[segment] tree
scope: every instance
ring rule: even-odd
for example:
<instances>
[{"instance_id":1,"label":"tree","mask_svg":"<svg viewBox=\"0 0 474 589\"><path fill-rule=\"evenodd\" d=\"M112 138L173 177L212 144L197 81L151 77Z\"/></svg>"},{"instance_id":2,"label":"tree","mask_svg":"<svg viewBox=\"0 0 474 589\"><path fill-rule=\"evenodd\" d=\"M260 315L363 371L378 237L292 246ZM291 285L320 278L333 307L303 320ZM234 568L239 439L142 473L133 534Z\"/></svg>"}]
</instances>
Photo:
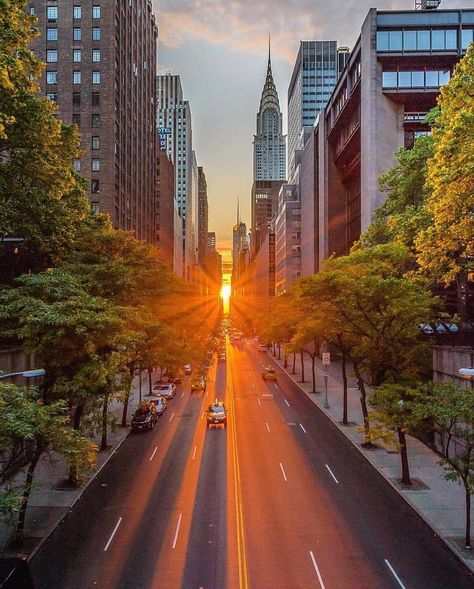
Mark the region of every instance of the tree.
<instances>
[{"instance_id":1,"label":"tree","mask_svg":"<svg viewBox=\"0 0 474 589\"><path fill-rule=\"evenodd\" d=\"M418 409L418 413L421 418L432 419L443 444L441 463L445 470L445 479L459 483L464 487L465 495L466 522L465 533L465 547L471 550L471 497L474 493L474 388L464 388L448 383L431 383L422 387L425 401ZM458 442L454 448L452 444L454 439Z\"/></svg>"},{"instance_id":2,"label":"tree","mask_svg":"<svg viewBox=\"0 0 474 589\"><path fill-rule=\"evenodd\" d=\"M42 455L46 452L59 452L65 456L69 464L80 472L94 465L96 447L71 427L67 405L62 401L46 405L42 403L39 393L35 389L24 390L12 384L0 383L0 484L3 485L17 475L18 469L12 467L12 454L18 453L18 446L23 448L22 467L26 467L25 477L20 488L11 485L6 507L15 509L18 513L14 544L19 547L23 542L26 512L34 478L35 469ZM3 511L2 516L7 516Z\"/></svg>"},{"instance_id":3,"label":"tree","mask_svg":"<svg viewBox=\"0 0 474 589\"><path fill-rule=\"evenodd\" d=\"M43 68L29 48L29 43L35 35L34 20L27 16L26 2L22 0L0 0L0 160L0 235L22 237L24 241L21 247L26 261L26 269L34 270L44 268L55 263L70 249L77 229L88 214L89 207L84 189L84 184L72 170L73 159L78 157L79 137L74 127L64 125L56 116L56 106L50 101L40 96L37 80Z\"/></svg>"},{"instance_id":4,"label":"tree","mask_svg":"<svg viewBox=\"0 0 474 589\"><path fill-rule=\"evenodd\" d=\"M432 223L422 231L416 240L418 252L417 260L421 269L425 274L446 284L457 284L460 316L466 317L466 302L464 289L469 273L473 271L474 246L474 154L474 45L471 44L464 57L458 64L449 83L441 89L438 101L439 115L433 128L434 148L433 156L428 162L427 186L431 189L426 204L427 209L432 218Z\"/></svg>"}]
</instances>

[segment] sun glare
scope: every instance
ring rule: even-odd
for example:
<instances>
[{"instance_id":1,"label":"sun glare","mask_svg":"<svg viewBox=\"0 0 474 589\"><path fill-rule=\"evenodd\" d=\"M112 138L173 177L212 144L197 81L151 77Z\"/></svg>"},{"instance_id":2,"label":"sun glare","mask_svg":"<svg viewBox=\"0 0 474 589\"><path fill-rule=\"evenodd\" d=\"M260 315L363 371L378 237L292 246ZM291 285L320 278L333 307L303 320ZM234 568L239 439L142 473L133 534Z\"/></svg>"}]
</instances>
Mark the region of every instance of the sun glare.
<instances>
[{"instance_id":1,"label":"sun glare","mask_svg":"<svg viewBox=\"0 0 474 589\"><path fill-rule=\"evenodd\" d=\"M231 287L229 284L225 284L222 286L221 293L221 298L223 299L224 303L227 303L229 300L231 296Z\"/></svg>"}]
</instances>

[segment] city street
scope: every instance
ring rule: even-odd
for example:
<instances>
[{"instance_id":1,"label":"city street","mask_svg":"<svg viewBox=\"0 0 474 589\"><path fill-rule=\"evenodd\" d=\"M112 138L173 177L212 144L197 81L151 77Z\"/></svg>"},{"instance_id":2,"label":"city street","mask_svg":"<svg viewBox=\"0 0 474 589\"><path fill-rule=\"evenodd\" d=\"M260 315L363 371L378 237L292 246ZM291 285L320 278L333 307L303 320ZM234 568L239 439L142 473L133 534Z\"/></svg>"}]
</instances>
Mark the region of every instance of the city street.
<instances>
[{"instance_id":1,"label":"city street","mask_svg":"<svg viewBox=\"0 0 474 589\"><path fill-rule=\"evenodd\" d=\"M452 589L472 587L472 578L447 548L290 379L278 369L278 382L264 382L261 376L262 367L269 363L266 354L257 353L255 341L227 347L227 361L211 368L207 394L192 393L186 380L151 433L131 434L31 562L36 587L47 589L109 588L256 589L448 588ZM228 411L228 427L206 430L204 411L213 397L225 400Z\"/></svg>"}]
</instances>

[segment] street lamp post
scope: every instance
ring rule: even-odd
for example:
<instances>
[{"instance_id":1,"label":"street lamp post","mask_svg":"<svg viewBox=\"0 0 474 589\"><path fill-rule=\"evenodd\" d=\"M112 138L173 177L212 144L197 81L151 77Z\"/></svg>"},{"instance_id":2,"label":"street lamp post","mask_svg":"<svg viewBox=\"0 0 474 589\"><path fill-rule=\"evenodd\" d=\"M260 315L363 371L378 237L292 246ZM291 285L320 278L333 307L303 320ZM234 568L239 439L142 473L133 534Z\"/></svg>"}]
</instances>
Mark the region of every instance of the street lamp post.
<instances>
[{"instance_id":1,"label":"street lamp post","mask_svg":"<svg viewBox=\"0 0 474 589\"><path fill-rule=\"evenodd\" d=\"M21 376L25 378L31 378L44 376L47 372L43 369L33 369L35 370L31 370L11 373L3 374L0 375L0 379L2 379L10 377Z\"/></svg>"},{"instance_id":2,"label":"street lamp post","mask_svg":"<svg viewBox=\"0 0 474 589\"><path fill-rule=\"evenodd\" d=\"M328 352L324 352L322 356L323 356L322 360L324 368L324 387L325 391L324 406L325 410L330 408L328 397L328 366L330 363L330 353Z\"/></svg>"},{"instance_id":3,"label":"street lamp post","mask_svg":"<svg viewBox=\"0 0 474 589\"><path fill-rule=\"evenodd\" d=\"M474 377L474 368L462 368L458 370L460 375L461 376L465 378L470 379Z\"/></svg>"}]
</instances>

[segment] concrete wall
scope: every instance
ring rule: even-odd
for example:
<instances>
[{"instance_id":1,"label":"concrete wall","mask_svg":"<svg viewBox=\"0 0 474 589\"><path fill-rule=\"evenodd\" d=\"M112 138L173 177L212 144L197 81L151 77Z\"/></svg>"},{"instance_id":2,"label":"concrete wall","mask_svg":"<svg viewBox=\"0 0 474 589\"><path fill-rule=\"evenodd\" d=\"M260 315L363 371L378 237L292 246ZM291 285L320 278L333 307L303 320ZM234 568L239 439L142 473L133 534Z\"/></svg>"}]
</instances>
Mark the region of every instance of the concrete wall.
<instances>
[{"instance_id":1,"label":"concrete wall","mask_svg":"<svg viewBox=\"0 0 474 589\"><path fill-rule=\"evenodd\" d=\"M474 379L469 380L459 377L459 368L470 368L474 367L474 349L460 346L455 347L451 346L433 346L433 380L437 382L451 382L453 381L462 386L469 387L474 387Z\"/></svg>"},{"instance_id":2,"label":"concrete wall","mask_svg":"<svg viewBox=\"0 0 474 589\"><path fill-rule=\"evenodd\" d=\"M301 225L301 275L306 276L312 275L317 271L319 217L318 213L317 174L317 149L315 133L313 132L307 142L303 155L300 176Z\"/></svg>"}]
</instances>

